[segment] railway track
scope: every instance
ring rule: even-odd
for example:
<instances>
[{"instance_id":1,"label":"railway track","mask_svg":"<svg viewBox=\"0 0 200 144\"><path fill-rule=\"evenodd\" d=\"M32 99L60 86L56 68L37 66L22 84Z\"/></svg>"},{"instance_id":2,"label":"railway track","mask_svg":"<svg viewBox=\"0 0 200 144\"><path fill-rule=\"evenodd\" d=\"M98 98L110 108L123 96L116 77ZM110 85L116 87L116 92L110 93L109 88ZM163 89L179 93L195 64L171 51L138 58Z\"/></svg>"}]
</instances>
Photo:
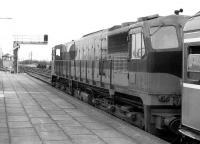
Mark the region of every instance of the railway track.
<instances>
[{"instance_id":1,"label":"railway track","mask_svg":"<svg viewBox=\"0 0 200 144\"><path fill-rule=\"evenodd\" d=\"M43 69L28 67L23 67L20 72L26 73L31 76L40 80L51 85L51 70ZM156 136L160 138L173 144L179 144L176 141L176 140L178 136L173 134L174 133L164 132L160 132L162 133L158 133ZM120 119L122 118L118 117L116 117Z\"/></svg>"},{"instance_id":2,"label":"railway track","mask_svg":"<svg viewBox=\"0 0 200 144\"><path fill-rule=\"evenodd\" d=\"M26 73L32 76L45 82L50 84L51 72L51 70L45 69L36 68L32 67L20 67L20 72L22 73Z\"/></svg>"}]
</instances>

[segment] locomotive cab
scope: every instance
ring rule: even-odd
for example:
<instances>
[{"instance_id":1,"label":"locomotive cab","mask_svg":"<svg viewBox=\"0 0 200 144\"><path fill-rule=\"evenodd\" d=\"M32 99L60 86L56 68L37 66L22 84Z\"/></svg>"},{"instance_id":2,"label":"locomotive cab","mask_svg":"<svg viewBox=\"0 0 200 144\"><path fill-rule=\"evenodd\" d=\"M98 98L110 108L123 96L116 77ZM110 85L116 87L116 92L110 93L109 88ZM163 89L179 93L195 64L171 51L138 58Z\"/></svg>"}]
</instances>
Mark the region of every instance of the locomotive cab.
<instances>
[{"instance_id":1,"label":"locomotive cab","mask_svg":"<svg viewBox=\"0 0 200 144\"><path fill-rule=\"evenodd\" d=\"M156 15L152 17L146 17L142 18L136 23L130 26L129 37L129 54L130 62L128 63L129 81L129 89L135 92L135 96L140 97L142 100L144 108L144 119L145 127L145 131L152 131L151 126L153 123L157 129L164 129L164 127L169 127L171 130L176 131L179 123L180 115L180 83L182 68L182 29L183 23L187 20L187 16L180 16L172 15L164 17L160 17ZM148 117L148 113L152 113L150 117ZM160 111L155 110L159 109Z\"/></svg>"},{"instance_id":2,"label":"locomotive cab","mask_svg":"<svg viewBox=\"0 0 200 144\"><path fill-rule=\"evenodd\" d=\"M156 97L150 97L153 99L149 100L146 96L143 99L143 103L149 105L163 105L164 102L167 105L180 105L180 86L179 81L181 77L182 65L182 25L187 17L181 16L172 15L167 17L156 17L153 19L147 20L134 24L130 27L129 36L129 56L130 62L128 63L129 79L129 85L130 89L138 89L149 93L149 95L156 95L162 97L158 102ZM170 95L179 95L179 99L174 99L170 100Z\"/></svg>"},{"instance_id":3,"label":"locomotive cab","mask_svg":"<svg viewBox=\"0 0 200 144\"><path fill-rule=\"evenodd\" d=\"M197 13L196 15L190 18L187 22L184 27L184 42L183 57L184 55L183 62L183 75L182 94L182 125L180 131L182 134L194 140L196 140L200 141L200 108L199 104L200 100L200 13Z\"/></svg>"}]
</instances>

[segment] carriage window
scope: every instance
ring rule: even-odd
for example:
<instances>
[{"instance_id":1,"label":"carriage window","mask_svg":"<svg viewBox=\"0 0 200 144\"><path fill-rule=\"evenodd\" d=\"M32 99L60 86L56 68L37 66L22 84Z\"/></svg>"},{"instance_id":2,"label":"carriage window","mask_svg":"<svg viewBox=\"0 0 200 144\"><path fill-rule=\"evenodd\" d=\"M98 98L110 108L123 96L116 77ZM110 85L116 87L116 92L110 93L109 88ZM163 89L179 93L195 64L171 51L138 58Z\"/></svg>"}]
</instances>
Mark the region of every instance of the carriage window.
<instances>
[{"instance_id":1,"label":"carriage window","mask_svg":"<svg viewBox=\"0 0 200 144\"><path fill-rule=\"evenodd\" d=\"M187 67L187 71L190 72L200 72L200 54L189 54L188 56Z\"/></svg>"},{"instance_id":2,"label":"carriage window","mask_svg":"<svg viewBox=\"0 0 200 144\"><path fill-rule=\"evenodd\" d=\"M188 54L189 52L187 63L187 71L190 72L200 72L200 46L191 46L189 47L188 48Z\"/></svg>"},{"instance_id":3,"label":"carriage window","mask_svg":"<svg viewBox=\"0 0 200 144\"><path fill-rule=\"evenodd\" d=\"M185 70L187 70L187 75L186 77L193 82L197 83L195 84L200 84L199 81L200 83L200 46L198 45L192 45L188 47L184 47L187 49L188 56L186 62L187 62L187 66Z\"/></svg>"},{"instance_id":4,"label":"carriage window","mask_svg":"<svg viewBox=\"0 0 200 144\"><path fill-rule=\"evenodd\" d=\"M143 55L144 57L145 52L145 48L144 43L143 34L141 33L135 33L137 34L132 34L132 54L131 58L134 59L140 59Z\"/></svg>"},{"instance_id":5,"label":"carriage window","mask_svg":"<svg viewBox=\"0 0 200 144\"><path fill-rule=\"evenodd\" d=\"M153 27L150 29L151 35L151 40L153 49L164 49L177 48L178 46L178 40L176 30L174 26L168 26L162 27L163 26L159 27Z\"/></svg>"}]
</instances>

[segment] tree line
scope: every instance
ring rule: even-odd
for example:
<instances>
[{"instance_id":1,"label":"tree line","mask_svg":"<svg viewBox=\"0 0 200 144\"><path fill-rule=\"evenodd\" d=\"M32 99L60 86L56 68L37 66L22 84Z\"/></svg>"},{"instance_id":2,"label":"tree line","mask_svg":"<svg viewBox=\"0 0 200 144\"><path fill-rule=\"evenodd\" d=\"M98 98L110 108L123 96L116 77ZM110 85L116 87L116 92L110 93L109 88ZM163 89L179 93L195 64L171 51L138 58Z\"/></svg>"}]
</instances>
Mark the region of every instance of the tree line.
<instances>
[{"instance_id":1,"label":"tree line","mask_svg":"<svg viewBox=\"0 0 200 144\"><path fill-rule=\"evenodd\" d=\"M22 60L24 61L20 61L19 63L25 65L32 64L36 64L36 67L39 68L46 69L44 68L49 68L50 66L50 61L41 60L43 61L35 60Z\"/></svg>"}]
</instances>

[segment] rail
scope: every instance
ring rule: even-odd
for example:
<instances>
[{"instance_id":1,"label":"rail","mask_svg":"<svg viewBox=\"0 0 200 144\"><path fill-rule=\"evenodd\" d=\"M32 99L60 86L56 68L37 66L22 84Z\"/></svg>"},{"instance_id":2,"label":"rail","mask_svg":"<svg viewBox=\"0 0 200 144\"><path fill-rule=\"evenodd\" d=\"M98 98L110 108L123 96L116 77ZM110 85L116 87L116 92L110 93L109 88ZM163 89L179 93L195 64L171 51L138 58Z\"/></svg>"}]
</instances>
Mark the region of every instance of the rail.
<instances>
[{"instance_id":1,"label":"rail","mask_svg":"<svg viewBox=\"0 0 200 144\"><path fill-rule=\"evenodd\" d=\"M51 74L51 70L47 69L44 69L32 67L24 66L20 66L20 73L26 73L37 78L46 82L50 82Z\"/></svg>"}]
</instances>

